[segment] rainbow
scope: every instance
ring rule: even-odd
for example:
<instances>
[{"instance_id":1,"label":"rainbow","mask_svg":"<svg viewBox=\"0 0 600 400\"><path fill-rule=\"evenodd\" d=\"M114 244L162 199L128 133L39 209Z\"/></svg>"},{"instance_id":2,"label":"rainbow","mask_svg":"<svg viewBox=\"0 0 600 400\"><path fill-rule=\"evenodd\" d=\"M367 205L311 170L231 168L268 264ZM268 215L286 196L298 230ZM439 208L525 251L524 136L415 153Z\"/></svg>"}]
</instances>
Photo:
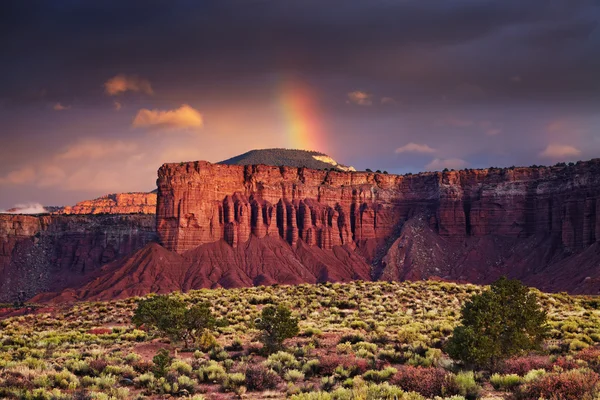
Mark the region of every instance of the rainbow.
<instances>
[{"instance_id":1,"label":"rainbow","mask_svg":"<svg viewBox=\"0 0 600 400\"><path fill-rule=\"evenodd\" d=\"M311 150L325 152L327 147L319 113L317 107L317 97L309 85L294 77L285 76L280 79L279 86L279 99L286 128L286 147L293 149Z\"/></svg>"}]
</instances>

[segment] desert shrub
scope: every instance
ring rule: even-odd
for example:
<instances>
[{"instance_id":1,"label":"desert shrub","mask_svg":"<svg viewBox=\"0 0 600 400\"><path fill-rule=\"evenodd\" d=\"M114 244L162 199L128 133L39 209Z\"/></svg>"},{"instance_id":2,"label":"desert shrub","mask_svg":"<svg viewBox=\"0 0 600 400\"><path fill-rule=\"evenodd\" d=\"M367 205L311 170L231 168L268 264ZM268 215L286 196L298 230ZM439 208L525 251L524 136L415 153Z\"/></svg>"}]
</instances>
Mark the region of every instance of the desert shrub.
<instances>
[{"instance_id":1,"label":"desert shrub","mask_svg":"<svg viewBox=\"0 0 600 400\"><path fill-rule=\"evenodd\" d=\"M351 334L347 334L342 336L339 341L340 344L345 343L355 344L361 342L365 341L365 338L360 334L353 333Z\"/></svg>"},{"instance_id":2,"label":"desert shrub","mask_svg":"<svg viewBox=\"0 0 600 400\"><path fill-rule=\"evenodd\" d=\"M259 337L259 339L263 344L266 351L271 353L282 348L284 340L296 336L299 332L298 319L292 316L291 310L285 306L281 304L277 306L266 306L262 311L261 316L256 322L257 328L262 331Z\"/></svg>"},{"instance_id":3,"label":"desert shrub","mask_svg":"<svg viewBox=\"0 0 600 400\"><path fill-rule=\"evenodd\" d=\"M391 385L386 382L382 384L377 385L371 384L366 389L366 394L365 398L369 400L384 399L413 400L425 400L425 398L419 394L414 392L406 392L399 387Z\"/></svg>"},{"instance_id":4,"label":"desert shrub","mask_svg":"<svg viewBox=\"0 0 600 400\"><path fill-rule=\"evenodd\" d=\"M124 359L128 364L133 365L141 360L142 360L142 358L139 354L135 353L128 353L125 357Z\"/></svg>"},{"instance_id":5,"label":"desert shrub","mask_svg":"<svg viewBox=\"0 0 600 400\"><path fill-rule=\"evenodd\" d=\"M309 327L307 328L299 335L305 337L320 336L322 335L322 331L319 329L313 327Z\"/></svg>"},{"instance_id":6,"label":"desert shrub","mask_svg":"<svg viewBox=\"0 0 600 400\"><path fill-rule=\"evenodd\" d=\"M156 377L152 374L150 373L146 373L140 375L134 379L134 384L136 387L143 388L149 388L153 386L156 381Z\"/></svg>"},{"instance_id":7,"label":"desert shrub","mask_svg":"<svg viewBox=\"0 0 600 400\"><path fill-rule=\"evenodd\" d=\"M377 357L381 360L388 361L392 363L402 363L407 360L406 359L403 352L399 352L393 349L383 349L378 352Z\"/></svg>"},{"instance_id":8,"label":"desert shrub","mask_svg":"<svg viewBox=\"0 0 600 400\"><path fill-rule=\"evenodd\" d=\"M109 375L102 375L98 377L94 378L94 385L98 387L100 389L108 389L112 388L116 385L117 381L116 377L111 374L107 374Z\"/></svg>"},{"instance_id":9,"label":"desert shrub","mask_svg":"<svg viewBox=\"0 0 600 400\"><path fill-rule=\"evenodd\" d=\"M424 396L429 397L440 396L446 393L444 389L448 382L447 379L449 373L440 368L428 368L408 366L404 366L391 378L391 383L398 386L407 391L412 391L417 392Z\"/></svg>"},{"instance_id":10,"label":"desert shrub","mask_svg":"<svg viewBox=\"0 0 600 400\"><path fill-rule=\"evenodd\" d=\"M63 370L58 372L50 373L49 376L53 383L53 386L64 389L75 389L79 386L79 382L78 378L74 374L64 368Z\"/></svg>"},{"instance_id":11,"label":"desert shrub","mask_svg":"<svg viewBox=\"0 0 600 400\"><path fill-rule=\"evenodd\" d=\"M598 392L598 383L600 378L595 372L587 370L574 370L566 372L546 374L524 385L515 394L516 400L536 400L542 398L552 400L592 400Z\"/></svg>"},{"instance_id":12,"label":"desert shrub","mask_svg":"<svg viewBox=\"0 0 600 400\"><path fill-rule=\"evenodd\" d=\"M181 375L191 375L193 370L192 366L190 365L186 362L182 360L174 360L171 364L169 368L172 371L174 371Z\"/></svg>"},{"instance_id":13,"label":"desert shrub","mask_svg":"<svg viewBox=\"0 0 600 400\"><path fill-rule=\"evenodd\" d=\"M535 370L530 370L523 378L523 382L530 382L537 379L542 376L546 374L546 370L542 369L539 369Z\"/></svg>"},{"instance_id":14,"label":"desert shrub","mask_svg":"<svg viewBox=\"0 0 600 400\"><path fill-rule=\"evenodd\" d=\"M596 372L600 374L600 348L596 347L589 347L575 355L576 359L585 361L589 365L587 366Z\"/></svg>"},{"instance_id":15,"label":"desert shrub","mask_svg":"<svg viewBox=\"0 0 600 400\"><path fill-rule=\"evenodd\" d=\"M281 374L285 371L291 369L296 369L300 367L300 364L292 354L286 352L280 351L269 356L265 363L266 366Z\"/></svg>"},{"instance_id":16,"label":"desert shrub","mask_svg":"<svg viewBox=\"0 0 600 400\"><path fill-rule=\"evenodd\" d=\"M100 358L96 359L94 359L89 362L89 367L93 372L94 374L99 375L106 369L109 364L107 360Z\"/></svg>"},{"instance_id":17,"label":"desert shrub","mask_svg":"<svg viewBox=\"0 0 600 400\"><path fill-rule=\"evenodd\" d=\"M223 382L223 388L226 390L234 390L237 388L244 386L246 381L246 377L244 373L238 372L234 373L227 374L227 375Z\"/></svg>"},{"instance_id":18,"label":"desert shrub","mask_svg":"<svg viewBox=\"0 0 600 400\"><path fill-rule=\"evenodd\" d=\"M410 393L404 391L398 387L384 383L380 384L361 385L361 387L352 389L348 388L339 388L330 393L326 391L303 393L292 395L289 399L296 400L347 400L354 399L377 400L385 399L404 400L426 400L422 396L414 392Z\"/></svg>"},{"instance_id":19,"label":"desert shrub","mask_svg":"<svg viewBox=\"0 0 600 400\"><path fill-rule=\"evenodd\" d=\"M320 363L318 359L311 359L313 360L308 360L302 367L302 371L305 375L306 376L313 376L318 374L320 370Z\"/></svg>"},{"instance_id":20,"label":"desert shrub","mask_svg":"<svg viewBox=\"0 0 600 400\"><path fill-rule=\"evenodd\" d=\"M196 385L196 381L189 377L189 376L184 375L177 377L177 382L179 390L184 390L191 394L195 392Z\"/></svg>"},{"instance_id":21,"label":"desert shrub","mask_svg":"<svg viewBox=\"0 0 600 400\"><path fill-rule=\"evenodd\" d=\"M555 370L565 371L579 368L579 366L575 360L570 357L562 357L563 356L556 358L556 359L552 364L552 369Z\"/></svg>"},{"instance_id":22,"label":"desert shrub","mask_svg":"<svg viewBox=\"0 0 600 400\"><path fill-rule=\"evenodd\" d=\"M525 357L516 357L508 359L504 361L501 367L501 372L508 374L516 374L520 376L524 376L528 372L531 370L543 369L547 369L551 367L550 359L546 356L527 356Z\"/></svg>"},{"instance_id":23,"label":"desert shrub","mask_svg":"<svg viewBox=\"0 0 600 400\"><path fill-rule=\"evenodd\" d=\"M304 380L305 376L303 372L295 369L291 369L284 373L284 380L288 382L298 382Z\"/></svg>"},{"instance_id":24,"label":"desert shrub","mask_svg":"<svg viewBox=\"0 0 600 400\"><path fill-rule=\"evenodd\" d=\"M381 383L389 380L397 373L397 368L389 367L379 371L375 370L369 370L365 372L362 376L364 380L377 383Z\"/></svg>"},{"instance_id":25,"label":"desert shrub","mask_svg":"<svg viewBox=\"0 0 600 400\"><path fill-rule=\"evenodd\" d=\"M573 339L569 344L569 350L572 351L577 351L582 350L589 347L589 344L577 339Z\"/></svg>"},{"instance_id":26,"label":"desert shrub","mask_svg":"<svg viewBox=\"0 0 600 400\"><path fill-rule=\"evenodd\" d=\"M463 396L468 400L473 400L479 397L480 390L480 386L476 382L474 373L471 370L466 372L461 372L451 377L451 382L455 389L457 394Z\"/></svg>"},{"instance_id":27,"label":"desert shrub","mask_svg":"<svg viewBox=\"0 0 600 400\"><path fill-rule=\"evenodd\" d=\"M363 350L372 355L377 351L377 346L376 344L362 341L358 342L352 346L353 348L357 353L361 350Z\"/></svg>"},{"instance_id":28,"label":"desert shrub","mask_svg":"<svg viewBox=\"0 0 600 400\"><path fill-rule=\"evenodd\" d=\"M260 364L256 364L248 367L245 372L245 380L246 386L248 390L255 391L262 391L276 388L280 381L279 375L273 371Z\"/></svg>"},{"instance_id":29,"label":"desert shrub","mask_svg":"<svg viewBox=\"0 0 600 400\"><path fill-rule=\"evenodd\" d=\"M490 382L496 390L509 391L513 389L521 384L523 380L519 375L515 374L511 374L503 375L495 373L490 377Z\"/></svg>"},{"instance_id":30,"label":"desert shrub","mask_svg":"<svg viewBox=\"0 0 600 400\"><path fill-rule=\"evenodd\" d=\"M399 330L397 334L399 342L406 344L410 344L417 341L421 341L425 338L420 332L421 324L410 324L403 327Z\"/></svg>"},{"instance_id":31,"label":"desert shrub","mask_svg":"<svg viewBox=\"0 0 600 400\"><path fill-rule=\"evenodd\" d=\"M353 347L351 343L349 342L345 342L343 343L339 343L336 347L337 352L340 353L344 354L348 354L352 353L353 349Z\"/></svg>"},{"instance_id":32,"label":"desert shrub","mask_svg":"<svg viewBox=\"0 0 600 400\"><path fill-rule=\"evenodd\" d=\"M81 376L85 375L89 373L91 368L90 367L89 363L84 360L78 360L70 359L72 360L67 360L65 363L65 367L69 370L77 375Z\"/></svg>"},{"instance_id":33,"label":"desert shrub","mask_svg":"<svg viewBox=\"0 0 600 400\"><path fill-rule=\"evenodd\" d=\"M319 365L320 373L324 375L331 375L340 366L351 372L351 375L356 375L363 374L368 368L368 362L364 359L359 359L353 356L328 355L319 358Z\"/></svg>"},{"instance_id":34,"label":"desert shrub","mask_svg":"<svg viewBox=\"0 0 600 400\"><path fill-rule=\"evenodd\" d=\"M224 367L215 361L211 360L208 364L202 367L198 371L198 377L201 382L219 382L223 381L226 377L227 373Z\"/></svg>"},{"instance_id":35,"label":"desert shrub","mask_svg":"<svg viewBox=\"0 0 600 400\"><path fill-rule=\"evenodd\" d=\"M538 304L536 294L518 281L502 278L491 285L490 289L479 295L475 295L463 307L461 311L461 325L455 328L446 350L450 356L466 363L496 369L500 361L528 350L538 349L547 334L546 313Z\"/></svg>"},{"instance_id":36,"label":"desert shrub","mask_svg":"<svg viewBox=\"0 0 600 400\"><path fill-rule=\"evenodd\" d=\"M143 373L150 372L154 367L154 363L151 361L141 360L137 360L139 361L134 362L132 366L133 366L134 370L139 373Z\"/></svg>"},{"instance_id":37,"label":"desert shrub","mask_svg":"<svg viewBox=\"0 0 600 400\"><path fill-rule=\"evenodd\" d=\"M153 371L155 376L158 378L166 376L169 367L173 361L173 357L171 357L167 349L160 349L157 353L153 358L153 362L154 366Z\"/></svg>"}]
</instances>

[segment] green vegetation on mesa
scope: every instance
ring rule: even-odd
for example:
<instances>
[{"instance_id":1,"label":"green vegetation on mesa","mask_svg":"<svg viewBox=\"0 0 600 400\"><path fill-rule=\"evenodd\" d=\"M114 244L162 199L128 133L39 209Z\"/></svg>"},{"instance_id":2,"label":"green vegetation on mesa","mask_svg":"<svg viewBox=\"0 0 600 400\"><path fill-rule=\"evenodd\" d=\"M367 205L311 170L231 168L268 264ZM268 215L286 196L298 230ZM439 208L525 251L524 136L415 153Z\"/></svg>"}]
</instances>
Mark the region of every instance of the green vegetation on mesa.
<instances>
[{"instance_id":1,"label":"green vegetation on mesa","mask_svg":"<svg viewBox=\"0 0 600 400\"><path fill-rule=\"evenodd\" d=\"M271 149L262 149L252 150L232 158L219 162L219 164L236 165L256 165L261 164L275 166L304 167L312 169L330 169L336 166L316 159L312 156L322 156L327 157L326 154L315 151L277 148Z\"/></svg>"},{"instance_id":2,"label":"green vegetation on mesa","mask_svg":"<svg viewBox=\"0 0 600 400\"><path fill-rule=\"evenodd\" d=\"M205 399L255 398L334 399L475 399L485 394L507 399L595 399L600 369L600 302L595 298L542 293L528 290L496 293L492 288L436 282L355 282L346 284L255 287L230 290L204 290L108 302L81 303L57 308L49 313L13 317L0 321L0 398L47 399L123 399L175 397ZM521 340L524 333L515 327L499 336L519 348L503 347L509 354L499 356L493 345L487 357L472 358L463 344L484 340L475 334L479 325L494 333L493 309L501 321L508 321L509 311L497 301L518 309L532 302L533 296L547 317L547 336L534 354L524 349L537 347L537 340ZM199 322L191 325L184 315L194 313ZM489 354L496 358L493 372L487 367ZM462 363L449 357L448 352L458 358L465 356ZM506 282L496 285L505 288L516 283ZM525 307L511 318L521 318ZM484 326L474 315L483 316ZM463 334L471 326L473 335ZM462 350L455 354L452 346Z\"/></svg>"}]
</instances>

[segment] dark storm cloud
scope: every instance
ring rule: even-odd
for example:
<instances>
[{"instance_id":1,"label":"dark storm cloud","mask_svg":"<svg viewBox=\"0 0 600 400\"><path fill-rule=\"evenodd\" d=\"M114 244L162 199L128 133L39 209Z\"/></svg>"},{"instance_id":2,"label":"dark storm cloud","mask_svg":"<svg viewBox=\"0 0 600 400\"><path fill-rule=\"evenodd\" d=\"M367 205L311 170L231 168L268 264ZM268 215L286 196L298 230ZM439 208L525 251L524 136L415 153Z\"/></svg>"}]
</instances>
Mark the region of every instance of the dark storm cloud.
<instances>
[{"instance_id":1,"label":"dark storm cloud","mask_svg":"<svg viewBox=\"0 0 600 400\"><path fill-rule=\"evenodd\" d=\"M35 2L31 1L3 2L2 47L6 56L0 81L10 94L23 97L23 92L48 86L50 95L78 92L79 96L90 96L100 85L89 78L103 79L114 73L135 72L169 84L181 83L193 77L196 81L220 79L250 79L281 71L297 71L314 77L345 76L367 82L375 88L384 88L431 100L443 95L467 101L461 87L478 87L488 100L503 96L536 97L541 93L558 97L565 95L598 99L599 80L594 78L600 64L599 7L596 2L567 0L559 1L438 1L434 2L389 0L353 1L344 0L312 1L221 0L217 1L171 1Z\"/></svg>"},{"instance_id":2,"label":"dark storm cloud","mask_svg":"<svg viewBox=\"0 0 600 400\"><path fill-rule=\"evenodd\" d=\"M596 0L226 0L155 1L8 0L0 2L0 209L25 201L68 204L111 191L147 190L153 185L155 171L162 162L195 159L220 160L256 147L287 146L289 131L281 100L296 93L282 93L287 80L309 87L312 114L291 116L318 125L315 144L341 162L361 168L384 169L390 172L415 172L429 168L525 165L590 158L600 156L600 78L600 3ZM196 135L170 136L131 127L137 114L171 116L185 105L199 111L203 124ZM59 154L76 150L123 149L106 159L85 157L65 161ZM116 78L134 82L108 92L106 82ZM351 94L366 94L368 101L357 101Z\"/></svg>"}]
</instances>

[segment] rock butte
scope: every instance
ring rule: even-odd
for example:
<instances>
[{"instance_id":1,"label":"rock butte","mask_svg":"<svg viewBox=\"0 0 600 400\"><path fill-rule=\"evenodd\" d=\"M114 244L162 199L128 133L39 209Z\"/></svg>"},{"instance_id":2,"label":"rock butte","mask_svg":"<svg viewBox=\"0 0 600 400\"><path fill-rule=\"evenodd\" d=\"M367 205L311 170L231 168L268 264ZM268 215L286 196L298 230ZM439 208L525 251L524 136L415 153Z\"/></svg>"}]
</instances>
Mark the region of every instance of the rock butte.
<instances>
[{"instance_id":1,"label":"rock butte","mask_svg":"<svg viewBox=\"0 0 600 400\"><path fill-rule=\"evenodd\" d=\"M231 166L199 162L163 165L158 172L157 232L164 248L181 253L203 244L224 240L234 247L247 241L251 235L261 238L267 235L278 235L294 247L300 239L309 245L327 249L340 245L361 246L366 241L382 242L392 237L405 222L416 216L426 218L427 226L443 238L458 239L491 235L524 238L538 234L559 237L562 246L573 252L600 241L600 158L573 166L529 168L470 170L424 173L404 176L362 172L344 172L258 165L254 166Z\"/></svg>"},{"instance_id":2,"label":"rock butte","mask_svg":"<svg viewBox=\"0 0 600 400\"><path fill-rule=\"evenodd\" d=\"M220 165L201 161L163 165L159 170L155 229L158 244L154 242L153 216L139 216L126 222L119 240L107 247L104 234L90 228L85 216L80 224L57 225L54 232L79 232L75 242L67 234L52 243L72 255L74 243L91 243L96 255L108 248L120 248L81 267L81 259L89 259L90 250L75 251L76 257L52 257L39 264L22 255L39 250L37 233L46 238L43 216L30 227L18 221L19 216L2 216L8 227L1 231L4 270L14 271L9 276L28 276L28 269L40 268L48 276L64 276L43 287L30 289L29 294L52 291L35 296L34 301L63 301L119 298L155 292L269 284L292 284L331 281L367 280L442 279L487 284L503 274L544 290L599 294L600 288L600 158L570 166L450 171L401 176L362 172L342 172L290 167ZM0 284L9 287L3 271Z\"/></svg>"}]
</instances>

